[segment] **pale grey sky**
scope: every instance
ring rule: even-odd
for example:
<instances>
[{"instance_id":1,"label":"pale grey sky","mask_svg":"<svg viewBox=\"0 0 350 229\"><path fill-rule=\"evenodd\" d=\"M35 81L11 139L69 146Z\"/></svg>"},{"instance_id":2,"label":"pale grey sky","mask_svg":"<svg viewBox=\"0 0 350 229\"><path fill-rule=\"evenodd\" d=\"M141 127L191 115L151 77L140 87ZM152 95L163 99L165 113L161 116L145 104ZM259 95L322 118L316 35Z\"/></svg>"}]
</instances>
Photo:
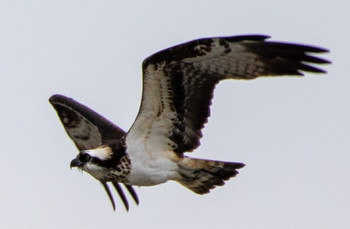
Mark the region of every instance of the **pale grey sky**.
<instances>
[{"instance_id":1,"label":"pale grey sky","mask_svg":"<svg viewBox=\"0 0 350 229\"><path fill-rule=\"evenodd\" d=\"M0 1L0 103L1 107L0 214L0 228L7 228L160 228L267 228L271 229L292 228L330 228L345 229L350 227L350 80L349 71L350 47L350 0L242 1L164 1L20 0ZM203 37L236 35L240 34L260 34L271 35L273 40L303 43L328 48L332 53L323 56L334 63L326 68L328 75L307 74L305 78L263 78L252 81L224 81L217 87L210 120L205 129L201 147L193 153L194 157L243 162L246 166L237 177L208 195L198 196L174 182L147 188L136 188L141 204L137 207L131 202L130 211L126 213L116 194L117 209L114 213L108 199L99 183L88 175L69 169L69 163L77 155L77 150L64 131L55 112L47 101L50 96L57 93L72 97L102 114L127 131L137 114L141 95L141 61L156 51L190 40Z\"/></svg>"}]
</instances>

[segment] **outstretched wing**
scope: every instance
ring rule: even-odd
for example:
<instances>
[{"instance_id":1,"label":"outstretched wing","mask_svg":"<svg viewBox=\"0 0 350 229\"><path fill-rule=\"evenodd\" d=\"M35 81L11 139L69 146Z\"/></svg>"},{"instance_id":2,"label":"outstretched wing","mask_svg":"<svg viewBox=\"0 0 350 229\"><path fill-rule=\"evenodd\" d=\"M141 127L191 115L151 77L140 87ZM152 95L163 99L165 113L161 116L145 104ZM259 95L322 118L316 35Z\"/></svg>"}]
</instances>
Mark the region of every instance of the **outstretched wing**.
<instances>
[{"instance_id":1,"label":"outstretched wing","mask_svg":"<svg viewBox=\"0 0 350 229\"><path fill-rule=\"evenodd\" d=\"M106 119L91 109L85 106L70 98L66 97L62 95L53 95L49 100L52 105L55 109L67 133L73 141L79 150L79 151L97 148L98 147L103 144L107 144L111 141L114 141L122 138L126 134L123 130L116 126Z\"/></svg>"},{"instance_id":2,"label":"outstretched wing","mask_svg":"<svg viewBox=\"0 0 350 229\"><path fill-rule=\"evenodd\" d=\"M94 111L72 99L61 95L54 95L49 100L55 109L68 135L72 139L79 151L97 148L101 145L110 143L111 141L115 141L124 137L126 133L121 129ZM128 210L128 202L121 188L118 183L114 182L113 185L121 198L127 210ZM139 203L136 193L132 187L133 186L125 185L127 189L137 204ZM115 204L108 186L106 183L101 182L107 193L112 203L114 210L115 208Z\"/></svg>"},{"instance_id":3,"label":"outstretched wing","mask_svg":"<svg viewBox=\"0 0 350 229\"><path fill-rule=\"evenodd\" d=\"M209 38L196 40L161 51L147 58L143 63L143 90L141 106L137 117L132 127L128 132L126 140L127 147L144 147L144 152L163 152L172 150L181 156L185 152L191 151L199 146L202 135L201 131L210 115L210 107L215 85L220 81L226 79L253 79L260 76L303 75L303 72L324 73L322 69L316 68L312 64L324 64L330 62L312 55L328 51L324 49L304 45L265 41L267 36L254 35L252 36L244 36Z\"/></svg>"}]
</instances>

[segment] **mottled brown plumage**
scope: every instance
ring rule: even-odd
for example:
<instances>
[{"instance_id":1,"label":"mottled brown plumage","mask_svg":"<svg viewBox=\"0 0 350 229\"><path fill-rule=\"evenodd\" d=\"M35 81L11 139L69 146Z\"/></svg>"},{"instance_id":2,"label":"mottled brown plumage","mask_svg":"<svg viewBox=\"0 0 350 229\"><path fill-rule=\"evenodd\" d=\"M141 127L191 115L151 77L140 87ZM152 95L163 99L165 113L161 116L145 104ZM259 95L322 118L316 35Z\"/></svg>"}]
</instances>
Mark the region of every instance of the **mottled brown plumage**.
<instances>
[{"instance_id":1,"label":"mottled brown plumage","mask_svg":"<svg viewBox=\"0 0 350 229\"><path fill-rule=\"evenodd\" d=\"M267 36L253 35L249 36L222 37L201 39L192 41L163 50L147 58L143 63L143 87L142 100L139 112L130 130L126 133L122 130L92 110L73 100L57 94L49 99L56 110L68 134L81 152L71 163L89 173L101 182L114 206L115 206L111 193L106 183L111 181L128 210L128 202L118 182L124 183L127 189L138 204L138 199L132 185L142 186L155 185L171 180L176 181L198 194L203 194L218 186L223 185L225 181L238 174L238 169L242 168L245 164L234 162L225 162L190 158L185 156L185 152L191 152L199 146L202 135L202 130L210 115L210 107L215 87L220 81L227 79L248 80L263 76L271 77L289 75L303 76L303 72L323 73L326 71L314 66L331 62L314 55L329 51L321 48L304 45L266 41Z\"/></svg>"}]
</instances>

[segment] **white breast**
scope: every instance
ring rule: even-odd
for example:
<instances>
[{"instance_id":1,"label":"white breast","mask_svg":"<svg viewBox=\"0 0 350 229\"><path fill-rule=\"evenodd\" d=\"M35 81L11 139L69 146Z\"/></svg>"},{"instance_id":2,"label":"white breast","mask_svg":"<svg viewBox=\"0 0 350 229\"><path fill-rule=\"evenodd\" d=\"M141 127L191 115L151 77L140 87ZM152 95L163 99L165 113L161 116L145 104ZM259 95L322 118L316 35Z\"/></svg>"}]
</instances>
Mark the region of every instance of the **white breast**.
<instances>
[{"instance_id":1,"label":"white breast","mask_svg":"<svg viewBox=\"0 0 350 229\"><path fill-rule=\"evenodd\" d=\"M175 180L181 177L177 172L178 168L176 160L176 155L172 152L149 152L145 151L145 147L142 145L132 145L127 147L127 153L129 156L131 163L131 170L130 174L126 177L128 181L128 185L146 186L150 186L158 184L163 183L169 180Z\"/></svg>"}]
</instances>

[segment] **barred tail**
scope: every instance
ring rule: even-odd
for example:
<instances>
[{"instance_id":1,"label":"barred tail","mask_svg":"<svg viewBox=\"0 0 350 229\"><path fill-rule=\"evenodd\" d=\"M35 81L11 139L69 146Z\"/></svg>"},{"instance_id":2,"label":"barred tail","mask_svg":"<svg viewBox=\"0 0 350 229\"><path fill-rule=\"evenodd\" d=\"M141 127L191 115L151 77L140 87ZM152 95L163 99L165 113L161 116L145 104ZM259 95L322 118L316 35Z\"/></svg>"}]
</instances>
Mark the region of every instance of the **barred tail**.
<instances>
[{"instance_id":1,"label":"barred tail","mask_svg":"<svg viewBox=\"0 0 350 229\"><path fill-rule=\"evenodd\" d=\"M198 194L204 194L209 193L211 189L215 188L216 186L220 186L224 185L226 180L228 180L238 174L237 170L245 166L243 163L229 162L215 161L211 160L197 159L186 157L178 163L180 169L179 170L181 177L177 182L178 182L187 188Z\"/></svg>"}]
</instances>

